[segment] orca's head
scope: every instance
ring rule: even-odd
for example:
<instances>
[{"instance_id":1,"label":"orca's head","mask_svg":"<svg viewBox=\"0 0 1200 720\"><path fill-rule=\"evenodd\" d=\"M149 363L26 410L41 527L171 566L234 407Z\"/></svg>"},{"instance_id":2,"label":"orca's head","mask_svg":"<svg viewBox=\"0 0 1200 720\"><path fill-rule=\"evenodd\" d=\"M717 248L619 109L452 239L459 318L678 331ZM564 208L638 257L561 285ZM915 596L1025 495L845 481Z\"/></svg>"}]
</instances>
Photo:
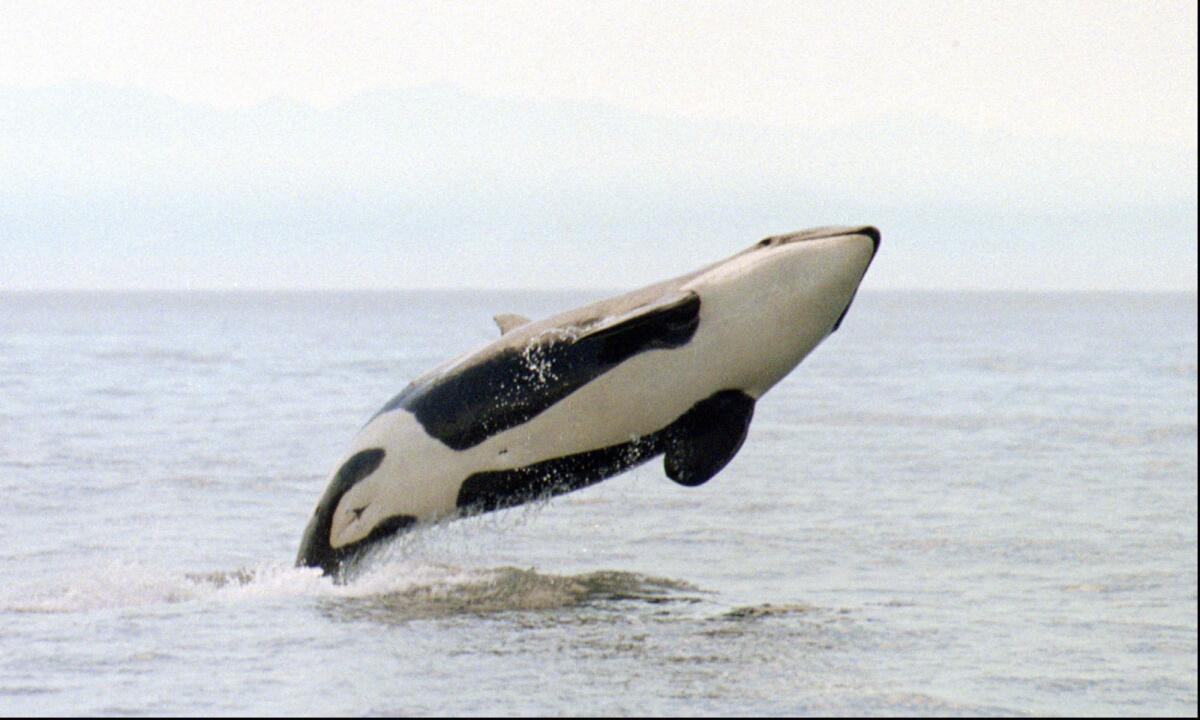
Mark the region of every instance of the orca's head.
<instances>
[{"instance_id":1,"label":"orca's head","mask_svg":"<svg viewBox=\"0 0 1200 720\"><path fill-rule=\"evenodd\" d=\"M801 315L813 331L819 331L822 337L838 329L860 284L880 245L880 232L873 226L852 226L848 227L823 227L768 237L704 271L697 278L709 284L722 284L735 289L739 295L758 305L765 319L771 309L789 314Z\"/></svg>"},{"instance_id":2,"label":"orca's head","mask_svg":"<svg viewBox=\"0 0 1200 720\"><path fill-rule=\"evenodd\" d=\"M834 226L816 228L764 238L742 253L757 253L775 257L819 253L823 256L826 264L839 263L846 267L832 269L841 269L860 280L880 247L881 237L879 230L872 226ZM811 262L812 256L805 260Z\"/></svg>"},{"instance_id":3,"label":"orca's head","mask_svg":"<svg viewBox=\"0 0 1200 720\"><path fill-rule=\"evenodd\" d=\"M757 397L789 373L812 350L839 327L878 248L881 234L872 226L853 227L827 227L768 237L690 278L683 288L696 290L702 299L700 329L720 344L723 360L732 369L740 388Z\"/></svg>"},{"instance_id":4,"label":"orca's head","mask_svg":"<svg viewBox=\"0 0 1200 720\"><path fill-rule=\"evenodd\" d=\"M391 515L379 519L363 517L369 506L357 507L351 492L379 469L387 456L383 447L373 447L353 453L334 473L305 530L296 561L297 566L320 567L326 575L336 574L367 551L416 523L416 518L409 515ZM374 520L368 530L359 537L348 538L347 525L360 521Z\"/></svg>"},{"instance_id":5,"label":"orca's head","mask_svg":"<svg viewBox=\"0 0 1200 720\"><path fill-rule=\"evenodd\" d=\"M848 290L848 297L830 328L830 334L839 328L854 298L856 291L880 246L881 234L874 226L834 226L817 228L765 238L747 251L770 255L771 262L788 263L800 266L797 271L814 278L813 269L820 273L823 284L844 294ZM829 297L838 297L838 292L830 292Z\"/></svg>"}]
</instances>

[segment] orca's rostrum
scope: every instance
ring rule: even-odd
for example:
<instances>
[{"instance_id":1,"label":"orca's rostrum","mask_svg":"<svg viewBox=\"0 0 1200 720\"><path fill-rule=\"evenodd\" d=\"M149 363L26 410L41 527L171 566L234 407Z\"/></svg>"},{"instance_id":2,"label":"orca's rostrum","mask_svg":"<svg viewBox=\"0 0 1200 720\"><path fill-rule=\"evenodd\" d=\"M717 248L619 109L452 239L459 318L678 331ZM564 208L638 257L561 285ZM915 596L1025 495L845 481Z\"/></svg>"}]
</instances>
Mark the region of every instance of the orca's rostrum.
<instances>
[{"instance_id":1,"label":"orca's rostrum","mask_svg":"<svg viewBox=\"0 0 1200 720\"><path fill-rule=\"evenodd\" d=\"M666 476L687 487L707 482L731 460L744 442L757 400L840 325L879 246L880 234L874 227L836 227L769 237L729 258L680 277L535 322L513 315L496 316L502 335L497 341L421 376L390 401L361 429L333 475L304 533L297 562L333 573L371 546L417 524L495 510L585 487L663 454Z\"/></svg>"}]
</instances>

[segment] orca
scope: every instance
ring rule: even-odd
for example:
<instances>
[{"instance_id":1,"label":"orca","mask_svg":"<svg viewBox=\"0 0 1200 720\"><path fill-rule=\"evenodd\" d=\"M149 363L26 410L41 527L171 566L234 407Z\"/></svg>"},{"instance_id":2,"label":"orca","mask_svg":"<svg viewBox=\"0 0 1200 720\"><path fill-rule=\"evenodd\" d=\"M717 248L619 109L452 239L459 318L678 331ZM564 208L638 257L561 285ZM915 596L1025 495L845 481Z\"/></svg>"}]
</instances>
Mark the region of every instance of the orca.
<instances>
[{"instance_id":1,"label":"orca","mask_svg":"<svg viewBox=\"0 0 1200 720\"><path fill-rule=\"evenodd\" d=\"M414 526L511 507L589 486L663 454L666 477L688 488L706 483L733 459L746 438L757 400L840 326L881 241L877 228L865 226L820 228L769 237L728 258L673 279L538 321L511 314L496 315L500 339L417 377L361 428L330 478L303 535L296 563L335 575L370 548Z\"/></svg>"}]
</instances>

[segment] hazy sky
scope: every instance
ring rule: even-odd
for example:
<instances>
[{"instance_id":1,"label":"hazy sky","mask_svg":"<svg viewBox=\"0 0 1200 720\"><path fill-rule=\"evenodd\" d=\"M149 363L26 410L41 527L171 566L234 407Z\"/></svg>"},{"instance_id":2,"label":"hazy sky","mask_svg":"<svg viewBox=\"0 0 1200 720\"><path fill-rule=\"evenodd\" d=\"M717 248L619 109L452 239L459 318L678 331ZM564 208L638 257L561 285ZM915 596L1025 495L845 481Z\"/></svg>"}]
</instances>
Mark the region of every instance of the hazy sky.
<instances>
[{"instance_id":1,"label":"hazy sky","mask_svg":"<svg viewBox=\"0 0 1200 720\"><path fill-rule=\"evenodd\" d=\"M813 225L868 222L881 226L886 243L867 285L876 288L1191 289L1196 288L1197 22L1193 3L925 3L915 3L436 3L2 3L0 12L0 288L627 286L679 273L771 234Z\"/></svg>"}]
</instances>

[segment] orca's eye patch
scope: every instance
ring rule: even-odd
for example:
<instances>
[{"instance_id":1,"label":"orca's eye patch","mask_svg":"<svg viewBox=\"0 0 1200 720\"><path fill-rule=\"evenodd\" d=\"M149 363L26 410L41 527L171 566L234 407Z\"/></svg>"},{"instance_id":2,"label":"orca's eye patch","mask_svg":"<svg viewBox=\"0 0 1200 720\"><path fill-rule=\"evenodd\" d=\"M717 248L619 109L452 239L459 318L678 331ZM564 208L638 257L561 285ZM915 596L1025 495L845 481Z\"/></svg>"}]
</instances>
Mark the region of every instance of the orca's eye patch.
<instances>
[{"instance_id":1,"label":"orca's eye patch","mask_svg":"<svg viewBox=\"0 0 1200 720\"><path fill-rule=\"evenodd\" d=\"M326 497L332 501L330 508L337 503L346 492L374 472L381 464L385 456L385 451L381 448L373 448L355 453L339 469L331 483Z\"/></svg>"}]
</instances>

